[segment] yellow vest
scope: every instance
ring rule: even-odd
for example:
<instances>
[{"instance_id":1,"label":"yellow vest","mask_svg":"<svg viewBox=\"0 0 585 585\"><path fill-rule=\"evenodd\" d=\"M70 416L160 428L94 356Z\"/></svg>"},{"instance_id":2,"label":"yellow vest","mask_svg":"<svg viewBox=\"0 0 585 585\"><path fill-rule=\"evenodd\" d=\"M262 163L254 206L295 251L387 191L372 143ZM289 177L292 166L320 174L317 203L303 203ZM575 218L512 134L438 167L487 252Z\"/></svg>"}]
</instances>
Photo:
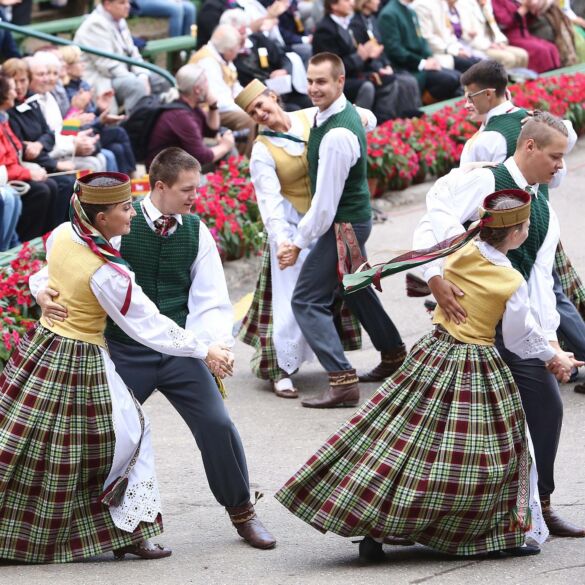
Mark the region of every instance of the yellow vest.
<instances>
[{"instance_id":1,"label":"yellow vest","mask_svg":"<svg viewBox=\"0 0 585 585\"><path fill-rule=\"evenodd\" d=\"M301 156L294 156L290 154L283 148L274 145L267 137L260 135L255 139L265 145L275 162L276 172L280 183L282 195L288 200L299 213L304 214L308 211L311 202L310 181L306 147ZM292 118L300 120L303 127L302 139L308 141L311 125L306 113L302 110L287 114Z\"/></svg>"},{"instance_id":2,"label":"yellow vest","mask_svg":"<svg viewBox=\"0 0 585 585\"><path fill-rule=\"evenodd\" d=\"M58 302L67 308L68 316L66 320L62 322L54 321L54 325L49 325L43 317L40 321L44 327L64 337L83 341L105 347L104 331L106 323L106 313L97 300L90 288L90 280L93 275L105 262L91 251L88 247L72 240L70 229L62 229L57 235L50 254L48 262L49 281L47 285L59 292Z\"/></svg>"},{"instance_id":3,"label":"yellow vest","mask_svg":"<svg viewBox=\"0 0 585 585\"><path fill-rule=\"evenodd\" d=\"M459 287L465 294L457 299L467 313L466 323L457 324L447 320L439 305L434 313L433 322L440 325L458 340L466 343L482 345L494 345L495 330L504 313L507 301L523 282L522 274L510 267L496 265L484 258L475 244L471 242L447 259L444 270L444 278Z\"/></svg>"},{"instance_id":4,"label":"yellow vest","mask_svg":"<svg viewBox=\"0 0 585 585\"><path fill-rule=\"evenodd\" d=\"M228 66L222 58L218 59L218 56L206 45L205 45L191 56L188 63L194 64L206 58L210 58L216 61L220 64L224 81L230 88L237 82L238 78L236 70Z\"/></svg>"}]
</instances>

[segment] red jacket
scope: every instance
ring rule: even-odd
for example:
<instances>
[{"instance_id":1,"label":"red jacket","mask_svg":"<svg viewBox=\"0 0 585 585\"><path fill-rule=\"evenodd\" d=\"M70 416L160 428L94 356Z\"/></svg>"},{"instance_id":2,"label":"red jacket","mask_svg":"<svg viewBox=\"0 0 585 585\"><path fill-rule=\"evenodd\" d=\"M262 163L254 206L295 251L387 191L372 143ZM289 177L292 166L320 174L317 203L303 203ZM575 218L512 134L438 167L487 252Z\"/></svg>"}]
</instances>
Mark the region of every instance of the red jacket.
<instances>
[{"instance_id":1,"label":"red jacket","mask_svg":"<svg viewBox=\"0 0 585 585\"><path fill-rule=\"evenodd\" d=\"M22 146L20 141L15 135L9 125L8 121L0 122L0 165L5 165L7 170L8 180L16 180L29 181L31 178L30 170L21 165L19 158L17 149L20 150Z\"/></svg>"}]
</instances>

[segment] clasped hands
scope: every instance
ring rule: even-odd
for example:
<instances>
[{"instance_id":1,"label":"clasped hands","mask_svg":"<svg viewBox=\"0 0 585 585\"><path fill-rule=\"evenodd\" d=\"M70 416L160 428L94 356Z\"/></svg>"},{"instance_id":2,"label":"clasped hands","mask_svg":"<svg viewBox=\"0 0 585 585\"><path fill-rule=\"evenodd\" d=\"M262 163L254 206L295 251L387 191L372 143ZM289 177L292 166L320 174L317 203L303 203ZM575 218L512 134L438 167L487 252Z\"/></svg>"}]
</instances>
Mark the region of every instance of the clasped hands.
<instances>
[{"instance_id":1,"label":"clasped hands","mask_svg":"<svg viewBox=\"0 0 585 585\"><path fill-rule=\"evenodd\" d=\"M219 378L222 379L233 374L234 360L234 355L228 347L221 344L209 346L207 358L205 358L205 362L213 374Z\"/></svg>"},{"instance_id":2,"label":"clasped hands","mask_svg":"<svg viewBox=\"0 0 585 585\"><path fill-rule=\"evenodd\" d=\"M287 241L282 243L278 246L277 255L280 270L283 270L295 264L298 258L301 249L292 243Z\"/></svg>"}]
</instances>

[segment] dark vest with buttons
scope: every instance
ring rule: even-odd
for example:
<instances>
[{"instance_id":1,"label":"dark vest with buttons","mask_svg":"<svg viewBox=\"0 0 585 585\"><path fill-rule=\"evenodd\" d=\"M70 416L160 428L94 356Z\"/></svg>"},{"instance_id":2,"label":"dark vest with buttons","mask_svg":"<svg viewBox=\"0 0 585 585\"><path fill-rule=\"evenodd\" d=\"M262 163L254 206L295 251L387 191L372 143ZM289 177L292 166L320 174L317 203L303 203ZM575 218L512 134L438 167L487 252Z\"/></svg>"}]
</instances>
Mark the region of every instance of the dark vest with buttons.
<instances>
[{"instance_id":1,"label":"dark vest with buttons","mask_svg":"<svg viewBox=\"0 0 585 585\"><path fill-rule=\"evenodd\" d=\"M548 232L550 213L548 203L548 186L539 186L538 197L532 194L529 234L527 240L518 249L509 251L507 256L515 268L528 280L538 252L544 241ZM495 190L512 189L522 188L514 180L504 164L500 164L495 167L489 167L495 178Z\"/></svg>"},{"instance_id":2,"label":"dark vest with buttons","mask_svg":"<svg viewBox=\"0 0 585 585\"><path fill-rule=\"evenodd\" d=\"M188 313L188 302L191 279L190 269L198 254L200 218L195 215L182 215L183 224L177 224L176 232L167 237L160 237L147 224L140 202L133 204L137 214L133 220L130 234L122 237L121 255L130 265L136 276L136 282L156 305L162 314L168 317L181 327L185 326ZM116 324L109 320L106 330L107 339L137 345L138 343L125 334Z\"/></svg>"},{"instance_id":3,"label":"dark vest with buttons","mask_svg":"<svg viewBox=\"0 0 585 585\"><path fill-rule=\"evenodd\" d=\"M366 135L362 122L353 105L347 102L346 107L340 112L327 119L321 126L312 128L309 137L307 149L311 187L311 194L314 195L316 187L319 157L319 148L322 140L327 132L334 128L342 127L354 133L358 139L361 153L359 158L350 169L337 210L334 220L335 223L364 223L371 219L370 195L367 182L367 152Z\"/></svg>"}]
</instances>

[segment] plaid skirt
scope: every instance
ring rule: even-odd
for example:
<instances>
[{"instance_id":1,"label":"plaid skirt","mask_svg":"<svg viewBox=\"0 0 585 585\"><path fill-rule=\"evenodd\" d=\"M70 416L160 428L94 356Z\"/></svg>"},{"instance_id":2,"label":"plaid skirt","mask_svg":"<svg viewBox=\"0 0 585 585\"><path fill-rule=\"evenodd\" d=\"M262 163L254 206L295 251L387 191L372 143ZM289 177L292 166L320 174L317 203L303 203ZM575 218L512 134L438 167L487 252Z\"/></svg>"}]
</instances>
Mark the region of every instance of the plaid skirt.
<instances>
[{"instance_id":1,"label":"plaid skirt","mask_svg":"<svg viewBox=\"0 0 585 585\"><path fill-rule=\"evenodd\" d=\"M330 531L342 536L405 537L448 554L471 555L523 545L530 522L529 481L530 460L525 427L525 419L518 391L509 370L493 347L458 343L449 334L433 332L423 337L412 349L401 368L332 436L276 494L276 499L298 517L323 532Z\"/></svg>"},{"instance_id":2,"label":"plaid skirt","mask_svg":"<svg viewBox=\"0 0 585 585\"><path fill-rule=\"evenodd\" d=\"M38 325L20 343L0 376L0 558L32 563L58 563L101 554L162 533L161 515L152 523L141 522L133 533L122 531L113 524L108 507L100 501L114 456L115 436L112 420L112 404L102 357L99 346L62 337Z\"/></svg>"},{"instance_id":3,"label":"plaid skirt","mask_svg":"<svg viewBox=\"0 0 585 585\"><path fill-rule=\"evenodd\" d=\"M258 378L266 380L278 380L284 375L278 363L276 350L273 340L271 263L270 254L270 244L266 233L264 233L264 240L261 252L262 256L261 266L251 306L243 319L241 328L238 334L238 338L255 349L251 362L252 371ZM340 297L334 305L333 311L336 326L345 351L361 349L361 331L360 324Z\"/></svg>"},{"instance_id":4,"label":"plaid skirt","mask_svg":"<svg viewBox=\"0 0 585 585\"><path fill-rule=\"evenodd\" d=\"M555 256L555 266L564 292L578 310L583 319L585 319L585 288L580 278L564 250L561 243L559 241Z\"/></svg>"}]
</instances>

